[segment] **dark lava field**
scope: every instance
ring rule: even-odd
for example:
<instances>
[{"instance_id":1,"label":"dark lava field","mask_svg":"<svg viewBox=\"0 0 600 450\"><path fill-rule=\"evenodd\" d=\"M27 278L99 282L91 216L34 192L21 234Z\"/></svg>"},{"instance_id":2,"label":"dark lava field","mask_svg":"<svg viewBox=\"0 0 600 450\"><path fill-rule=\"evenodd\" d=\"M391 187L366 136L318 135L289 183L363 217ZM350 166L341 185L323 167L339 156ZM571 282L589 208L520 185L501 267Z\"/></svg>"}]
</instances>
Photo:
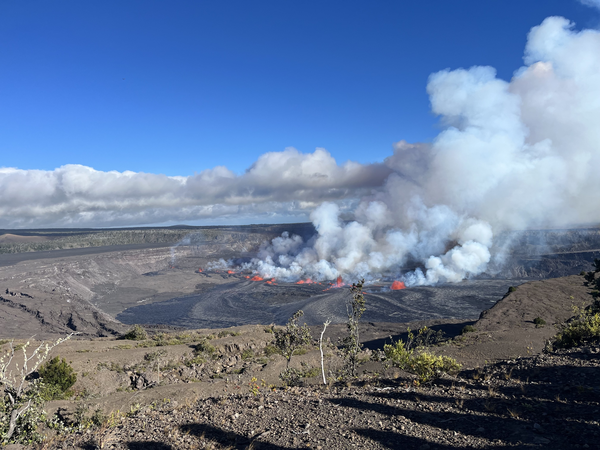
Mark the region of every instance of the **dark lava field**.
<instances>
[{"instance_id":1,"label":"dark lava field","mask_svg":"<svg viewBox=\"0 0 600 450\"><path fill-rule=\"evenodd\" d=\"M251 281L251 273L228 273L224 270L205 270L210 261L253 256L263 242L270 240L289 228L307 237L313 231L310 224L234 227L187 227L183 229L90 231L39 233L30 230L20 235L14 230L1 236L6 242L0 261L0 337L46 336L75 330L85 335L104 336L118 334L134 323L187 328L218 328L248 324L284 324L296 310L303 309L307 323L317 325L329 319L336 323L344 322L346 317L346 301L350 296L348 287L333 288L328 284L300 284L279 282ZM367 310L362 319L369 322L404 322L435 319L456 319L473 320L503 297L510 287L529 281L575 274L590 269L593 260L600 257L600 230L592 229L531 231L507 234L499 238L511 243L514 250L507 254L503 266L490 267L492 273L459 283L391 290L392 279L365 286ZM358 280L342 280L349 283Z\"/></svg>"}]
</instances>

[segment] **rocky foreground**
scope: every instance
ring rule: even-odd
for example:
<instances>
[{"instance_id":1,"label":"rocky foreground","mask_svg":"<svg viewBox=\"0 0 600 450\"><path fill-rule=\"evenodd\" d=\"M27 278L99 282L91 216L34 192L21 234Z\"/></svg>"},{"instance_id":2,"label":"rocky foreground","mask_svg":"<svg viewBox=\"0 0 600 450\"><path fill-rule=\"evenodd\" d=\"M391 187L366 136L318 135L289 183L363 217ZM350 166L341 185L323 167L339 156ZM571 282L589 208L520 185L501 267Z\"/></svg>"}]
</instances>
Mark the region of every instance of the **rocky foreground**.
<instances>
[{"instance_id":1,"label":"rocky foreground","mask_svg":"<svg viewBox=\"0 0 600 450\"><path fill-rule=\"evenodd\" d=\"M347 449L351 448L396 449L534 448L564 449L600 447L600 378L600 347L588 346L570 350L509 360L466 371L455 377L446 376L429 384L419 385L414 376L401 372L386 376L371 376L345 385L323 386L318 385L270 390L257 384L254 394L247 391L253 386L234 386L231 393L199 400L163 401L135 409L101 428L90 429L43 444L41 448L64 449L269 449Z\"/></svg>"},{"instance_id":2,"label":"rocky foreground","mask_svg":"<svg viewBox=\"0 0 600 450\"><path fill-rule=\"evenodd\" d=\"M333 376L340 363L330 349L326 350L326 367L330 377L324 386L318 369L300 380L299 386L284 387L277 377L285 367L283 356L269 352L270 327L247 326L223 330L202 330L175 335L158 334L143 341L120 341L113 338L72 340L62 345L60 351L78 372L77 399L49 403L46 408L74 425L74 431L59 436L50 430L46 441L33 448L46 449L349 449L354 448L389 449L542 448L555 449L600 448L600 343L564 350L552 350L546 345L573 313L572 307L590 303L590 290L579 276L524 284L508 294L473 324L475 331L465 334L456 333L430 351L455 358L463 364L463 370L455 376L445 374L430 382L420 382L417 376L368 357L378 352L366 352L359 379L336 381ZM395 324L367 324L363 324L362 340L373 349L392 333L395 339L407 337ZM295 367L317 369L320 361L318 348L293 358ZM333 341L343 333L343 325L327 328L327 336ZM197 359L198 341L214 356ZM445 324L429 324L441 329ZM423 324L410 324L415 329Z\"/></svg>"}]
</instances>

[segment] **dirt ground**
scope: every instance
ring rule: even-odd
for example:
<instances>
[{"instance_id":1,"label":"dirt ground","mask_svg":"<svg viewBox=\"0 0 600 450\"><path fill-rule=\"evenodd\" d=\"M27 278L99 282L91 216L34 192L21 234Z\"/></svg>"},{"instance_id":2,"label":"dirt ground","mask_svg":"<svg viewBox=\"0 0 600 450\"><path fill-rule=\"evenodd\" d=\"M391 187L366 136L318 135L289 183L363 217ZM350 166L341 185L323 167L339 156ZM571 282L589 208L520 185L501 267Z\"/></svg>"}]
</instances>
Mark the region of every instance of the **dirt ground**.
<instances>
[{"instance_id":1,"label":"dirt ground","mask_svg":"<svg viewBox=\"0 0 600 450\"><path fill-rule=\"evenodd\" d=\"M106 338L69 340L54 351L68 360L78 374L78 399L48 403L48 413L56 412L71 421L78 406L90 413L97 410L114 420L99 428L90 428L46 442L42 448L183 449L191 448L288 449L404 448L431 449L477 448L599 448L600 382L597 375L600 364L600 346L589 346L569 351L542 353L547 341L556 333L561 323L572 315L572 307L590 303L591 297L580 276L523 284L474 321L440 321L404 323L363 323L360 338L371 351L394 339L405 338L407 327L415 330L425 325L446 331L451 340L431 348L434 352L454 357L463 364L463 371L456 376L445 376L431 383L418 383L415 376L366 358L358 380L340 383L330 377L342 363L329 348L325 350L325 364L330 380L323 386L320 374L301 380L299 387L284 388L278 376L285 368L284 358L267 350L272 338L269 326L247 326L216 330L199 330L162 336L163 342L177 338L187 342L155 347L156 338L138 342ZM320 352L315 348L292 359L292 365L298 369L319 368ZM208 341L215 349L215 357L192 363L194 345ZM330 326L324 336L334 342L345 333L343 325ZM460 335L465 324L472 324L477 331ZM532 321L537 317L544 318L546 325L537 329ZM318 337L322 327L312 327L313 337ZM157 359L147 356L163 352Z\"/></svg>"}]
</instances>

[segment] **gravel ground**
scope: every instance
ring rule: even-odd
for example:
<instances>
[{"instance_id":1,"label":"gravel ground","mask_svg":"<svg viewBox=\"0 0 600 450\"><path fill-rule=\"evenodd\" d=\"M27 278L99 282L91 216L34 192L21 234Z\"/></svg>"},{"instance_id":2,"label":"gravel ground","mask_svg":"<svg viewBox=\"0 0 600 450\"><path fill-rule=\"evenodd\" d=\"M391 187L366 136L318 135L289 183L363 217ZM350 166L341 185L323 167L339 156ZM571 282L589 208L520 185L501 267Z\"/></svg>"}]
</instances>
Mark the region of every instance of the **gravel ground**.
<instances>
[{"instance_id":1,"label":"gravel ground","mask_svg":"<svg viewBox=\"0 0 600 450\"><path fill-rule=\"evenodd\" d=\"M321 449L403 449L530 448L566 449L575 448L600 448L600 380L598 376L600 365L600 347L596 346L499 362L479 369L461 372L456 378L447 376L430 384L419 385L411 375L399 371L392 377L375 377L340 386L308 386L270 391L262 386L257 396L248 392L248 386L239 386L239 392L185 403L167 402L143 408L127 417L118 418L114 426L80 432L45 444L42 448L53 449L292 449L308 448Z\"/></svg>"}]
</instances>

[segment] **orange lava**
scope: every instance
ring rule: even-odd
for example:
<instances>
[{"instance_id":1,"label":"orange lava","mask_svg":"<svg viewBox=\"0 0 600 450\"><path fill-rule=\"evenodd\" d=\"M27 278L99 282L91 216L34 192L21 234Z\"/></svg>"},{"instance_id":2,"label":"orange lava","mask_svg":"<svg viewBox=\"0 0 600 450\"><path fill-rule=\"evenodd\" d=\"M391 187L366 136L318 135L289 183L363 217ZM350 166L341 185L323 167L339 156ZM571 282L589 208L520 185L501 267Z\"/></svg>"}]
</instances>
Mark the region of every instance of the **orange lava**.
<instances>
[{"instance_id":1,"label":"orange lava","mask_svg":"<svg viewBox=\"0 0 600 450\"><path fill-rule=\"evenodd\" d=\"M233 274L236 273L232 270L228 270L227 273L229 274Z\"/></svg>"},{"instance_id":2,"label":"orange lava","mask_svg":"<svg viewBox=\"0 0 600 450\"><path fill-rule=\"evenodd\" d=\"M257 275L256 275L251 278L251 281L263 281L263 278Z\"/></svg>"},{"instance_id":3,"label":"orange lava","mask_svg":"<svg viewBox=\"0 0 600 450\"><path fill-rule=\"evenodd\" d=\"M200 267L198 270L198 273L202 273L203 271Z\"/></svg>"},{"instance_id":4,"label":"orange lava","mask_svg":"<svg viewBox=\"0 0 600 450\"><path fill-rule=\"evenodd\" d=\"M311 284L315 283L314 281L309 278L305 279L307 280L300 280L295 284Z\"/></svg>"},{"instance_id":5,"label":"orange lava","mask_svg":"<svg viewBox=\"0 0 600 450\"><path fill-rule=\"evenodd\" d=\"M394 290L401 290L406 288L405 283L401 281L394 281L391 286L391 289Z\"/></svg>"},{"instance_id":6,"label":"orange lava","mask_svg":"<svg viewBox=\"0 0 600 450\"><path fill-rule=\"evenodd\" d=\"M329 287L323 291L327 291L334 288L339 288L345 286L345 284L341 276L338 276L336 281L335 283L331 283Z\"/></svg>"},{"instance_id":7,"label":"orange lava","mask_svg":"<svg viewBox=\"0 0 600 450\"><path fill-rule=\"evenodd\" d=\"M271 279L266 281L266 284L274 285L276 281L276 279L274 278Z\"/></svg>"}]
</instances>

